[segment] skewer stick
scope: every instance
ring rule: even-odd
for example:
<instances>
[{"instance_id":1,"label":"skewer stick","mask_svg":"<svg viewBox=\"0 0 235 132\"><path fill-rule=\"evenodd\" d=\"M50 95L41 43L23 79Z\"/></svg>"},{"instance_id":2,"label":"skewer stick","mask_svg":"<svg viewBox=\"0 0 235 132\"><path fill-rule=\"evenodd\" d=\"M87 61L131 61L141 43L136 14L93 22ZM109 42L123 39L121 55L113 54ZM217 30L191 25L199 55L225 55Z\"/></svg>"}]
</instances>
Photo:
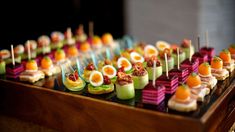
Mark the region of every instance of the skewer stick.
<instances>
[{"instance_id":1,"label":"skewer stick","mask_svg":"<svg viewBox=\"0 0 235 132\"><path fill-rule=\"evenodd\" d=\"M27 49L28 53L28 60L31 60L31 54L30 47L30 43L31 42L27 41L27 45L28 51Z\"/></svg>"},{"instance_id":2,"label":"skewer stick","mask_svg":"<svg viewBox=\"0 0 235 132\"><path fill-rule=\"evenodd\" d=\"M166 75L168 79L168 66L167 53L164 53L165 57L165 61L166 71Z\"/></svg>"},{"instance_id":3,"label":"skewer stick","mask_svg":"<svg viewBox=\"0 0 235 132\"><path fill-rule=\"evenodd\" d=\"M208 30L206 30L206 35L205 33L206 37L206 46L208 49L209 45L209 41Z\"/></svg>"},{"instance_id":4,"label":"skewer stick","mask_svg":"<svg viewBox=\"0 0 235 132\"><path fill-rule=\"evenodd\" d=\"M91 21L89 23L89 37L92 38L93 38L94 34L94 23L95 22Z\"/></svg>"},{"instance_id":5,"label":"skewer stick","mask_svg":"<svg viewBox=\"0 0 235 132\"><path fill-rule=\"evenodd\" d=\"M153 67L153 77L152 84L155 88L155 84L156 74L156 60L154 60Z\"/></svg>"},{"instance_id":6,"label":"skewer stick","mask_svg":"<svg viewBox=\"0 0 235 132\"><path fill-rule=\"evenodd\" d=\"M15 66L14 51L13 46L12 44L11 46L11 50L12 62L13 66Z\"/></svg>"},{"instance_id":7,"label":"skewer stick","mask_svg":"<svg viewBox=\"0 0 235 132\"><path fill-rule=\"evenodd\" d=\"M198 39L197 37L198 43L198 53L200 50L200 36L198 34Z\"/></svg>"},{"instance_id":8,"label":"skewer stick","mask_svg":"<svg viewBox=\"0 0 235 132\"><path fill-rule=\"evenodd\" d=\"M192 50L191 41L191 40L189 40L189 60L191 63L192 57L192 51L190 50Z\"/></svg>"},{"instance_id":9,"label":"skewer stick","mask_svg":"<svg viewBox=\"0 0 235 132\"><path fill-rule=\"evenodd\" d=\"M179 71L180 67L179 62L180 64L179 59L179 47L177 47L177 67Z\"/></svg>"}]
</instances>

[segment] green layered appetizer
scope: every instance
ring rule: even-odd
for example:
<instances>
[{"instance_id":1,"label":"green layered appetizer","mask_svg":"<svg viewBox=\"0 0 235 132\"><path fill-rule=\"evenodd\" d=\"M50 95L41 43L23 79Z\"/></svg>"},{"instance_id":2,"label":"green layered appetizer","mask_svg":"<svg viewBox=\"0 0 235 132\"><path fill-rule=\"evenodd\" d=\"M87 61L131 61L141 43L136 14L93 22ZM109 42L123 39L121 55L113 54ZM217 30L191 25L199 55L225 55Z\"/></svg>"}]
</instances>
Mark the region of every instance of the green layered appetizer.
<instances>
[{"instance_id":1,"label":"green layered appetizer","mask_svg":"<svg viewBox=\"0 0 235 132\"><path fill-rule=\"evenodd\" d=\"M146 60L147 61L147 65L146 69L148 73L149 80L153 80L153 76L154 68L153 69L154 59L156 62L156 67L155 71L156 79L160 76L161 76L163 71L162 68L161 62L156 58L158 57L152 57Z\"/></svg>"},{"instance_id":2,"label":"green layered appetizer","mask_svg":"<svg viewBox=\"0 0 235 132\"><path fill-rule=\"evenodd\" d=\"M117 80L115 86L116 84L116 90L117 98L122 100L126 100L131 99L135 97L135 92L134 85L131 75L126 74L122 72L118 72L118 75Z\"/></svg>"},{"instance_id":3,"label":"green layered appetizer","mask_svg":"<svg viewBox=\"0 0 235 132\"><path fill-rule=\"evenodd\" d=\"M134 83L134 88L137 89L143 89L149 82L149 78L148 73L144 68L142 65L142 63L136 63L134 66L134 70L132 74L132 76Z\"/></svg>"}]
</instances>

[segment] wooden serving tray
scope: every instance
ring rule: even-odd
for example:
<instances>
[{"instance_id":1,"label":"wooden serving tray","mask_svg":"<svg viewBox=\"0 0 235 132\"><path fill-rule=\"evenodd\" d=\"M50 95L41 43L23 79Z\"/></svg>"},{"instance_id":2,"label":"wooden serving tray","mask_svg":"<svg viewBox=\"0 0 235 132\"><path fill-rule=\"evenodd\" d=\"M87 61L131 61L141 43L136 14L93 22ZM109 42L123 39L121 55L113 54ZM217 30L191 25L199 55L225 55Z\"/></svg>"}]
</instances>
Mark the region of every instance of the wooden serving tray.
<instances>
[{"instance_id":1,"label":"wooden serving tray","mask_svg":"<svg viewBox=\"0 0 235 132\"><path fill-rule=\"evenodd\" d=\"M223 81L219 81L217 85L205 99L204 103L199 103L198 108L195 112L185 113L178 112L168 109L167 104L168 98L158 106L147 105L141 104L141 90L136 90L136 96L134 99L123 101L117 99L115 92L104 95L92 95L88 93L86 87L83 91L77 92L69 92L62 84L61 79L61 75L54 76L41 80L34 84L23 83L16 80L8 80L3 76L1 76L0 83L0 112L7 115L12 116L41 125L62 131L133 131L211 131L225 131L229 129L235 121L235 71L229 75L231 76Z\"/></svg>"}]
</instances>

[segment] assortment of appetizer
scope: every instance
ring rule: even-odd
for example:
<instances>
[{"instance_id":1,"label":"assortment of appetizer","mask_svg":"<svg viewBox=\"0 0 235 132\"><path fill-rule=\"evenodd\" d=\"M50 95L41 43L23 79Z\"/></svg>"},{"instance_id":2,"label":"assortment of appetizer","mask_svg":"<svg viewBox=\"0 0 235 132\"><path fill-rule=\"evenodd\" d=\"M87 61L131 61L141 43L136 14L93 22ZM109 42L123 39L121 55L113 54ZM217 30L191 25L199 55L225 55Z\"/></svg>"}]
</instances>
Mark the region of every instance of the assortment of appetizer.
<instances>
[{"instance_id":1,"label":"assortment of appetizer","mask_svg":"<svg viewBox=\"0 0 235 132\"><path fill-rule=\"evenodd\" d=\"M71 28L67 29L64 35L60 32L56 31L52 33L50 37L44 35L39 37L37 41L30 40L24 45L17 45L14 49L12 45L12 53L8 50L0 50L0 74L6 74L6 77L34 83L43 78L62 72L62 80L65 87L71 91L79 91L85 88L91 94L97 95L110 93L114 91L118 99L123 100L131 99L135 97L135 89L142 92L142 104L159 105L165 98L166 94L171 96L168 102L168 107L174 110L184 112L193 111L197 109L197 101L203 102L206 95L210 94L210 90L216 86L218 80L225 80L234 69L235 49L233 44L227 49L222 50L219 54L219 56L215 56L215 52L214 48L208 46L208 39L205 47L200 48L200 43L199 41L198 52L194 53L194 48L191 43L192 40L184 39L180 46L173 44L171 45L164 41L157 41L155 45L152 45L142 42L135 44L127 37L121 42L115 41L110 33L106 33L101 37L92 35L88 37L84 32L83 25L79 26L74 37ZM77 65L77 70L73 69L73 65ZM119 47L126 47L121 49Z\"/></svg>"}]
</instances>

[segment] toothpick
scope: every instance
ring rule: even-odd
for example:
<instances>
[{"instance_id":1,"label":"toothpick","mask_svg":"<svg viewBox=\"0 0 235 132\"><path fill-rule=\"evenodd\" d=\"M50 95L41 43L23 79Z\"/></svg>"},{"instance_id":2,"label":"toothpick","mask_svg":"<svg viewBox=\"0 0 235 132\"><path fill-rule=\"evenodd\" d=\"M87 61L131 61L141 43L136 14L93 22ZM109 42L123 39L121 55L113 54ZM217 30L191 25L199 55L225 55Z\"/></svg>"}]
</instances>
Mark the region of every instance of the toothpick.
<instances>
[{"instance_id":1,"label":"toothpick","mask_svg":"<svg viewBox=\"0 0 235 132\"><path fill-rule=\"evenodd\" d=\"M68 38L66 39L71 39L72 37L72 32L70 27L68 28L67 29L67 36Z\"/></svg>"},{"instance_id":2,"label":"toothpick","mask_svg":"<svg viewBox=\"0 0 235 132\"><path fill-rule=\"evenodd\" d=\"M206 36L206 47L208 47L209 43L208 45L209 42L208 31L207 29L205 34Z\"/></svg>"},{"instance_id":3,"label":"toothpick","mask_svg":"<svg viewBox=\"0 0 235 132\"><path fill-rule=\"evenodd\" d=\"M168 79L168 66L167 53L164 53L165 57L165 61L166 71L166 75Z\"/></svg>"},{"instance_id":4,"label":"toothpick","mask_svg":"<svg viewBox=\"0 0 235 132\"><path fill-rule=\"evenodd\" d=\"M198 39L197 37L198 43L198 53L200 50L200 36L198 34Z\"/></svg>"},{"instance_id":5,"label":"toothpick","mask_svg":"<svg viewBox=\"0 0 235 132\"><path fill-rule=\"evenodd\" d=\"M14 51L13 46L12 44L11 46L11 50L12 62L13 66L15 66Z\"/></svg>"},{"instance_id":6,"label":"toothpick","mask_svg":"<svg viewBox=\"0 0 235 132\"><path fill-rule=\"evenodd\" d=\"M89 23L89 36L91 39L94 35L94 23L95 22L91 21Z\"/></svg>"},{"instance_id":7,"label":"toothpick","mask_svg":"<svg viewBox=\"0 0 235 132\"><path fill-rule=\"evenodd\" d=\"M178 70L180 69L179 62L180 64L179 59L179 47L177 47L177 66Z\"/></svg>"},{"instance_id":8,"label":"toothpick","mask_svg":"<svg viewBox=\"0 0 235 132\"><path fill-rule=\"evenodd\" d=\"M28 51L27 49L28 53L28 60L31 60L31 53L30 49L31 51L30 47L30 43L28 39L27 44Z\"/></svg>"},{"instance_id":9,"label":"toothpick","mask_svg":"<svg viewBox=\"0 0 235 132\"><path fill-rule=\"evenodd\" d=\"M191 40L189 40L189 60L191 63L192 57L192 53L191 52L192 48L191 44Z\"/></svg>"},{"instance_id":10,"label":"toothpick","mask_svg":"<svg viewBox=\"0 0 235 132\"><path fill-rule=\"evenodd\" d=\"M152 84L155 88L155 84L156 74L156 60L154 60L153 67L153 77Z\"/></svg>"}]
</instances>

